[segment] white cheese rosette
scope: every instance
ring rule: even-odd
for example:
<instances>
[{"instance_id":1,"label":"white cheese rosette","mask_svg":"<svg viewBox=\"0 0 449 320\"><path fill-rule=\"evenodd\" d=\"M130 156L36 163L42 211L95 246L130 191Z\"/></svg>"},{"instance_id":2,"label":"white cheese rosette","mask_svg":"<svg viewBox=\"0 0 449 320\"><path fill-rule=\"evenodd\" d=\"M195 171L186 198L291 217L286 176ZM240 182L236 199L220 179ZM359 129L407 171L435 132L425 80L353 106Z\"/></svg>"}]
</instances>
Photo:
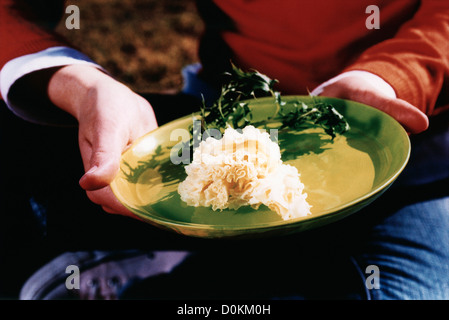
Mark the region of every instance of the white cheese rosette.
<instances>
[{"instance_id":1,"label":"white cheese rosette","mask_svg":"<svg viewBox=\"0 0 449 320\"><path fill-rule=\"evenodd\" d=\"M250 205L256 209L263 204L280 215L285 220L301 217L310 214L310 205L306 202L307 195L304 191L304 186L300 180L300 174L296 168L282 162L279 146L271 140L269 134L252 126L247 126L240 132L230 127L226 129L222 139L208 138L195 149L192 163L185 167L187 178L179 184L178 191L182 200L191 206L199 206L210 207L214 210L237 209L243 206Z\"/></svg>"}]
</instances>

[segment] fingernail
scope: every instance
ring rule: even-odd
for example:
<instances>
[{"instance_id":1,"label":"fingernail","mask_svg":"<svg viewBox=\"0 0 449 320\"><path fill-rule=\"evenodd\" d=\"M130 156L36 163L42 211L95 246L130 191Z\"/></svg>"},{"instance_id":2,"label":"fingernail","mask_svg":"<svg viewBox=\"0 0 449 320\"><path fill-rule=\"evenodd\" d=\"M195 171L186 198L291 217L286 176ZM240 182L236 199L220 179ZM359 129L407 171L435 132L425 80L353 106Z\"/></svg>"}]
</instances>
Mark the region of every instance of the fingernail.
<instances>
[{"instance_id":1,"label":"fingernail","mask_svg":"<svg viewBox=\"0 0 449 320\"><path fill-rule=\"evenodd\" d=\"M90 174L95 172L98 168L98 166L94 165L96 166L92 166L86 173L86 174Z\"/></svg>"},{"instance_id":2,"label":"fingernail","mask_svg":"<svg viewBox=\"0 0 449 320\"><path fill-rule=\"evenodd\" d=\"M86 171L84 175L80 178L79 183L83 189L88 189L90 188L89 186L91 182L92 177L89 177L89 175L94 173L98 168L98 166L93 166L87 171Z\"/></svg>"}]
</instances>

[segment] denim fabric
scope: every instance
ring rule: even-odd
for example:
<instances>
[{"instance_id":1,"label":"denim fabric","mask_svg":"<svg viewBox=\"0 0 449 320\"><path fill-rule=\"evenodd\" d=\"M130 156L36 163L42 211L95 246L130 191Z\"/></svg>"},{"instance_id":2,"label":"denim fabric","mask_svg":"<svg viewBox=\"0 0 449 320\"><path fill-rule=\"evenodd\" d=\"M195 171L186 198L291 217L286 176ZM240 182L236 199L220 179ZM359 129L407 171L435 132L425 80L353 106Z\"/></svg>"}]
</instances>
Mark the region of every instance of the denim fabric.
<instances>
[{"instance_id":1,"label":"denim fabric","mask_svg":"<svg viewBox=\"0 0 449 320\"><path fill-rule=\"evenodd\" d=\"M373 288L369 291L371 299L449 299L449 196L444 198L429 200L406 206L387 218L379 224L374 226L370 233L369 240L363 246L364 252L354 257L362 270L366 270L366 266L373 265L378 266L379 276L379 289Z\"/></svg>"},{"instance_id":2,"label":"denim fabric","mask_svg":"<svg viewBox=\"0 0 449 320\"><path fill-rule=\"evenodd\" d=\"M430 129L423 134L411 137L412 148L411 155L408 165L390 190L390 200L383 198L379 199L379 203L386 203L385 210L390 212L385 218L370 229L368 240L363 244L363 253L354 256L361 268L371 265L379 266L380 289L368 291L373 299L449 299L449 138L449 123L447 114L431 121Z\"/></svg>"}]
</instances>

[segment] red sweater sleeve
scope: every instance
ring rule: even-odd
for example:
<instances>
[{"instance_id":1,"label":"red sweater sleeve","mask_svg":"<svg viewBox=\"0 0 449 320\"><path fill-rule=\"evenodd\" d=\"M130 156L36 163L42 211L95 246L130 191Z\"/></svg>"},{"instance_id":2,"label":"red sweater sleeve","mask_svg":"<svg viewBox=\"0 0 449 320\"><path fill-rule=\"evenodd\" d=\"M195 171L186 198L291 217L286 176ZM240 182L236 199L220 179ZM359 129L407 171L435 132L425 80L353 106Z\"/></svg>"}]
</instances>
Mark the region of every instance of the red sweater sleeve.
<instances>
[{"instance_id":1,"label":"red sweater sleeve","mask_svg":"<svg viewBox=\"0 0 449 320\"><path fill-rule=\"evenodd\" d=\"M20 56L40 51L53 46L66 45L65 41L50 30L56 25L63 13L64 1L56 0L51 0L47 1L37 0L28 1L24 0L0 0L0 70L8 61Z\"/></svg>"},{"instance_id":2,"label":"red sweater sleeve","mask_svg":"<svg viewBox=\"0 0 449 320\"><path fill-rule=\"evenodd\" d=\"M449 103L449 96L439 96L440 92L444 94L449 88L449 0L426 0L421 2L420 7L412 19L403 25L394 37L384 41L366 50L347 70L365 70L378 75L387 81L395 90L398 97L406 100L429 115L437 113L435 105ZM382 10L380 16L380 28L382 28Z\"/></svg>"}]
</instances>

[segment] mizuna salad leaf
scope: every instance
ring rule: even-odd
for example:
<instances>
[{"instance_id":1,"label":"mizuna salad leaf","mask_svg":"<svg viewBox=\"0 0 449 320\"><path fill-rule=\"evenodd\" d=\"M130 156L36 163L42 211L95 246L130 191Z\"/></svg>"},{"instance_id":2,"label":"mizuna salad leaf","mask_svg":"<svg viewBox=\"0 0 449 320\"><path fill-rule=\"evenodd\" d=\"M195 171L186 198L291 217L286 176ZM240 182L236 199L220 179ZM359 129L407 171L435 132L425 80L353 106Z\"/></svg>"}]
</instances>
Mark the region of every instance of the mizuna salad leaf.
<instances>
[{"instance_id":1,"label":"mizuna salad leaf","mask_svg":"<svg viewBox=\"0 0 449 320\"><path fill-rule=\"evenodd\" d=\"M220 97L210 106L206 106L204 102L201 108L202 121L201 130L206 133L208 129L216 129L223 131L228 125L236 129L241 129L250 124L257 126L257 123L252 122L252 114L247 100L260 97L272 96L276 107L276 112L267 120L282 123L281 129L287 128L297 130L304 130L310 128L317 127L322 128L333 140L338 134L342 134L350 129L349 125L342 115L330 104L320 100L318 97L312 97L312 103L307 103L299 100L287 101L283 101L280 92L274 89L275 84L278 82L257 71L246 72L233 65L231 71L224 75L229 79L222 87Z\"/></svg>"}]
</instances>

